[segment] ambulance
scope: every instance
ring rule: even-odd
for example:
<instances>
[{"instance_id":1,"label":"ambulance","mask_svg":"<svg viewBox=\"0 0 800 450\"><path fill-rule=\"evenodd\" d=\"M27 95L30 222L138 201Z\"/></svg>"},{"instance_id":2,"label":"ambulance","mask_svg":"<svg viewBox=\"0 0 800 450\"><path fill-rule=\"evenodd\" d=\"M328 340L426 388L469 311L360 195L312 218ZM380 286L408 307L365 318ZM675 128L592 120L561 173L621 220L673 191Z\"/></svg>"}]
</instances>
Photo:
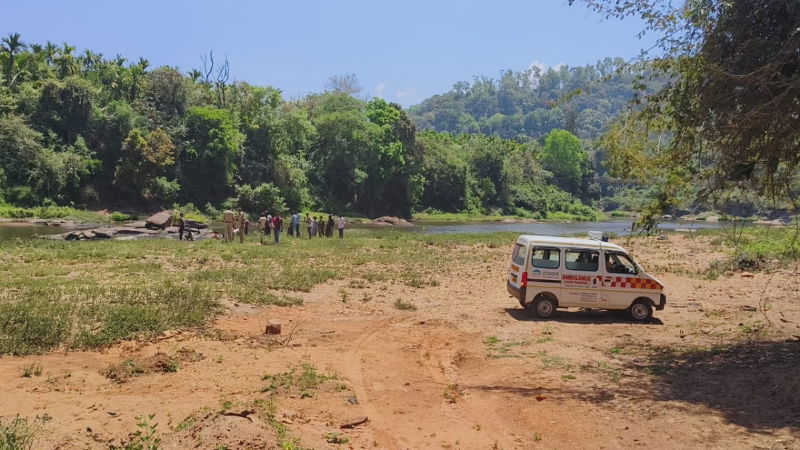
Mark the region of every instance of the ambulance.
<instances>
[{"instance_id":1,"label":"ambulance","mask_svg":"<svg viewBox=\"0 0 800 450\"><path fill-rule=\"evenodd\" d=\"M545 319L550 318L557 308L575 308L614 310L626 310L632 320L643 322L651 320L654 310L663 310L666 303L663 284L653 276L646 273L630 256L626 250L619 246L600 239L567 238L531 235L523 235L518 237L513 250L507 288L508 293L519 301L520 305L533 311L536 316Z\"/></svg>"}]
</instances>

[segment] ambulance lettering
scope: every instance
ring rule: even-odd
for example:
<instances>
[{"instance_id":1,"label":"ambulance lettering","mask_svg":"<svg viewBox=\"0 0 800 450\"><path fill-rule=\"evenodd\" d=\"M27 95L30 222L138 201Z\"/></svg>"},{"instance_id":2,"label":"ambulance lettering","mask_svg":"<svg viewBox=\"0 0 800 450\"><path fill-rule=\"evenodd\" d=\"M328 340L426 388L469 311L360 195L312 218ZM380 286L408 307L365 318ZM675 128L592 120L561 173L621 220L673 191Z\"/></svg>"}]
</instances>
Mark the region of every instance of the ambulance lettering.
<instances>
[{"instance_id":1,"label":"ambulance lettering","mask_svg":"<svg viewBox=\"0 0 800 450\"><path fill-rule=\"evenodd\" d=\"M562 280L563 284L567 287L596 287L596 283L592 283L592 276L581 275L566 274L562 276Z\"/></svg>"}]
</instances>

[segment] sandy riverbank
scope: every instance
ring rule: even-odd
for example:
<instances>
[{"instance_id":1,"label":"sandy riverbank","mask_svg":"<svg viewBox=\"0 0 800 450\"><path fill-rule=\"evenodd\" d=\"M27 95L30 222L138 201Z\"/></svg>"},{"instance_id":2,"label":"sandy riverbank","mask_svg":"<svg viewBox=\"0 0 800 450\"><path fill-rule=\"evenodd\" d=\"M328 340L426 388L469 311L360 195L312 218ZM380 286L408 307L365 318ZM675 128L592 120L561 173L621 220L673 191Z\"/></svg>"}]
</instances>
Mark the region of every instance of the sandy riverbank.
<instances>
[{"instance_id":1,"label":"sandy riverbank","mask_svg":"<svg viewBox=\"0 0 800 450\"><path fill-rule=\"evenodd\" d=\"M744 277L737 272L712 281L698 277L721 252L705 239L674 235L667 241L637 240L631 247L642 264L667 284L668 306L652 324L633 325L618 314L575 310L561 312L551 321L535 320L504 292L509 248L465 245L442 249L446 252L483 255L458 264L450 261L428 282L418 286L393 281L400 276L388 266L376 266L373 281L353 272L315 286L311 291L291 293L304 301L301 307L256 306L226 300L224 313L207 328L166 333L149 343L127 341L101 351L59 352L38 356L0 357L0 416L47 417L39 426L34 448L104 448L129 442L139 415L153 414L162 448L302 448L673 448L798 448L800 405L800 346L790 336L800 334L800 304L797 300L796 267ZM109 378L109 367L139 366L122 380ZM284 332L279 336L263 335L267 320L281 320ZM367 416L368 421L351 429L339 429L343 422ZM41 365L40 376L21 377L26 367Z\"/></svg>"}]
</instances>

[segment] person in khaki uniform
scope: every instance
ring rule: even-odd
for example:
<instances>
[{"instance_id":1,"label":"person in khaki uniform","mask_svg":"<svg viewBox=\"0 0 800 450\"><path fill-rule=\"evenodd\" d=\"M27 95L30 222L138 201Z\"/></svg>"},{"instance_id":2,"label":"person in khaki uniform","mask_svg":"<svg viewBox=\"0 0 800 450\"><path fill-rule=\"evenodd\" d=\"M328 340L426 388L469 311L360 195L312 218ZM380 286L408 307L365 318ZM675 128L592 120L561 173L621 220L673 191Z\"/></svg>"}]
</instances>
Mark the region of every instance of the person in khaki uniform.
<instances>
[{"instance_id":1,"label":"person in khaki uniform","mask_svg":"<svg viewBox=\"0 0 800 450\"><path fill-rule=\"evenodd\" d=\"M233 242L233 232L234 228L235 216L234 212L230 210L226 210L223 212L224 234L224 242Z\"/></svg>"},{"instance_id":2,"label":"person in khaki uniform","mask_svg":"<svg viewBox=\"0 0 800 450\"><path fill-rule=\"evenodd\" d=\"M244 243L247 225L247 219L244 212L240 209L238 215L236 222L236 226L239 231L239 237L240 243Z\"/></svg>"}]
</instances>

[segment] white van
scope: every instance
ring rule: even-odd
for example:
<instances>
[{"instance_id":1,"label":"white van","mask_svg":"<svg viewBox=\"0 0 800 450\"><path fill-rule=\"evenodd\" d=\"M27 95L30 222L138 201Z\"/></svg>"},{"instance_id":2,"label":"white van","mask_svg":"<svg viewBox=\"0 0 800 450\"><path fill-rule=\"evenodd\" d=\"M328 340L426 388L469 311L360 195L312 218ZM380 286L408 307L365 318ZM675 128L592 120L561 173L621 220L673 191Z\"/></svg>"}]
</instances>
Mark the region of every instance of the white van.
<instances>
[{"instance_id":1,"label":"white van","mask_svg":"<svg viewBox=\"0 0 800 450\"><path fill-rule=\"evenodd\" d=\"M507 290L524 307L530 309L541 318L549 318L557 308L575 307L611 310L627 310L632 320L647 321L652 317L653 309L663 310L667 299L663 292L663 284L653 276L646 273L620 246L599 240L527 235L518 236L513 252Z\"/></svg>"}]
</instances>

